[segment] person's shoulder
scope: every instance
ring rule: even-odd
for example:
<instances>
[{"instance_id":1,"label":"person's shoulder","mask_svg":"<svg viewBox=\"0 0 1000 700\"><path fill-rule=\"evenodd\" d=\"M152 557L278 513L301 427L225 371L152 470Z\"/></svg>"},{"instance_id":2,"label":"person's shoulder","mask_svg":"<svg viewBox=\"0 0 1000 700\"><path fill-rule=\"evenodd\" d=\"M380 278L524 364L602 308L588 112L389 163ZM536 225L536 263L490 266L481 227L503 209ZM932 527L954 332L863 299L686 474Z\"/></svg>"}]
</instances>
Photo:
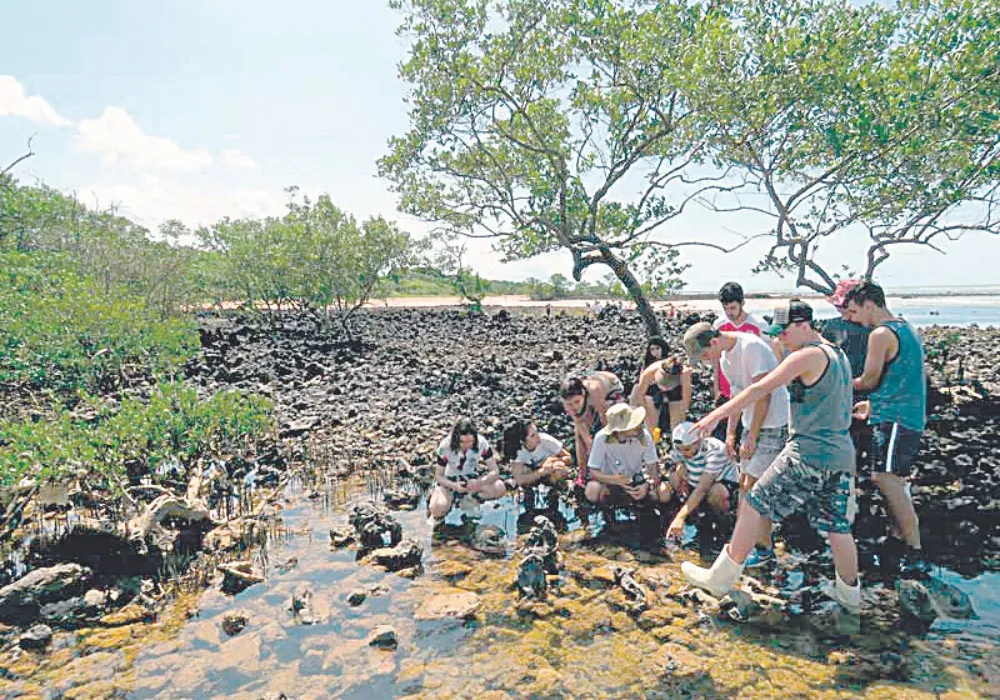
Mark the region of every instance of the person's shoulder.
<instances>
[{"instance_id":1,"label":"person's shoulder","mask_svg":"<svg viewBox=\"0 0 1000 700\"><path fill-rule=\"evenodd\" d=\"M446 437L442 439L438 445L437 450L438 454L447 454L450 450L450 436L446 436Z\"/></svg>"},{"instance_id":2,"label":"person's shoulder","mask_svg":"<svg viewBox=\"0 0 1000 700\"><path fill-rule=\"evenodd\" d=\"M746 318L741 326L741 327L746 328L747 326L751 326L756 329L758 333L763 331L768 325L758 316L754 314L748 313Z\"/></svg>"},{"instance_id":3,"label":"person's shoulder","mask_svg":"<svg viewBox=\"0 0 1000 700\"><path fill-rule=\"evenodd\" d=\"M542 432L540 435L540 440L541 444L553 449L560 450L564 447L561 441L548 433Z\"/></svg>"},{"instance_id":4,"label":"person's shoulder","mask_svg":"<svg viewBox=\"0 0 1000 700\"><path fill-rule=\"evenodd\" d=\"M712 325L713 329L720 331L729 330L729 328L724 328L727 324L731 325L728 318L724 315L723 315L716 318Z\"/></svg>"}]
</instances>

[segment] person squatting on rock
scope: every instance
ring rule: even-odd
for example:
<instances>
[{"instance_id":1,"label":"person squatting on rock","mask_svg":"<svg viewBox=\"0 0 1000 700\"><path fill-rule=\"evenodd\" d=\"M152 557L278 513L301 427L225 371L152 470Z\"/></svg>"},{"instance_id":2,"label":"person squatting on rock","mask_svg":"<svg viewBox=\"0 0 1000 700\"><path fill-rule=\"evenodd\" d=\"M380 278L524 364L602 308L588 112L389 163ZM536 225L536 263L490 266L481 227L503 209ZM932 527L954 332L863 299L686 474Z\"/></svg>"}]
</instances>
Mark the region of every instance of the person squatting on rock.
<instances>
[{"instance_id":1,"label":"person squatting on rock","mask_svg":"<svg viewBox=\"0 0 1000 700\"><path fill-rule=\"evenodd\" d=\"M611 405L625 400L624 388L620 379L614 373L603 371L593 371L582 376L572 376L565 379L560 388L560 396L565 412L572 418L574 425L574 439L575 455L578 467L576 482L582 488L587 482L587 467L589 456L595 435L606 424L607 410Z\"/></svg>"},{"instance_id":2,"label":"person squatting on rock","mask_svg":"<svg viewBox=\"0 0 1000 700\"><path fill-rule=\"evenodd\" d=\"M688 518L706 504L714 517L721 523L729 522L730 507L739 488L739 474L737 464L727 452L724 443L713 437L702 437L691 422L683 422L674 427L671 440L673 447L670 455L675 465L670 477L670 483L673 490L682 500L683 504L666 531L666 538L681 538Z\"/></svg>"},{"instance_id":3,"label":"person squatting on rock","mask_svg":"<svg viewBox=\"0 0 1000 700\"><path fill-rule=\"evenodd\" d=\"M735 415L781 386L788 386L791 399L790 432L789 442L743 499L731 541L722 550L711 568L703 568L686 561L680 568L687 581L720 598L733 588L764 522L778 520L800 510L806 513L817 530L828 537L836 572L832 595L848 613L859 613L861 604L856 545L850 528L856 511L854 484L854 448L849 435L852 407L852 382L850 366L844 352L818 334L812 324L812 307L797 299L776 309L768 332L777 335L790 352L776 369L697 422L696 429L705 436L724 418Z\"/></svg>"},{"instance_id":4,"label":"person squatting on rock","mask_svg":"<svg viewBox=\"0 0 1000 700\"><path fill-rule=\"evenodd\" d=\"M461 497L467 495L479 501L498 499L505 494L506 488L499 474L499 470L494 454L488 442L479 434L473 422L467 418L459 418L448 436L443 439L437 449L438 463L436 473L436 483L429 500L430 517L439 522L443 520L452 506L455 494Z\"/></svg>"},{"instance_id":5,"label":"person squatting on rock","mask_svg":"<svg viewBox=\"0 0 1000 700\"><path fill-rule=\"evenodd\" d=\"M872 281L865 281L848 292L846 308L851 320L871 329L863 373L853 381L856 390L871 392L867 401L857 404L856 416L867 419L873 431L870 467L872 480L886 499L892 521L888 550L906 551L905 563L918 570L922 569L923 561L918 518L913 505L907 480L912 475L913 463L920 449L922 433L925 427L927 403L924 348L919 334L913 326L895 316L887 309L883 289Z\"/></svg>"},{"instance_id":6,"label":"person squatting on rock","mask_svg":"<svg viewBox=\"0 0 1000 700\"><path fill-rule=\"evenodd\" d=\"M693 391L692 370L676 357L669 356L669 348L662 338L654 336L649 341L643 363L643 368L630 396L630 403L634 406L644 406L646 410L646 424L649 431L655 435L655 427L664 435L669 434L673 427L685 420L691 404Z\"/></svg>"},{"instance_id":7,"label":"person squatting on rock","mask_svg":"<svg viewBox=\"0 0 1000 700\"><path fill-rule=\"evenodd\" d=\"M662 503L668 502L672 494L669 484L662 482L659 470L659 460L652 436L645 426L645 409L641 407L633 408L625 403L617 403L607 410L607 425L597 433L589 456L588 469L589 480L585 490L586 498L593 503L604 504L639 502L645 500Z\"/></svg>"},{"instance_id":8,"label":"person squatting on rock","mask_svg":"<svg viewBox=\"0 0 1000 700\"><path fill-rule=\"evenodd\" d=\"M549 506L554 506L560 491L568 478L571 456L559 440L548 434L540 431L534 422L519 418L513 418L505 431L503 449L505 459L511 463L511 474L523 493L526 510L534 509L536 485L543 484L549 486Z\"/></svg>"},{"instance_id":9,"label":"person squatting on rock","mask_svg":"<svg viewBox=\"0 0 1000 700\"><path fill-rule=\"evenodd\" d=\"M755 402L743 408L742 415L734 414L727 421L725 446L730 458L739 457L741 477L740 481L741 491L744 497L786 446L789 414L789 396L784 386L777 386L773 392L761 394ZM719 368L726 385L737 394L761 379L778 366L778 362L768 342L754 334L735 331L720 331L703 322L692 325L685 333L683 343L691 362L709 361ZM766 524L759 537L754 551L745 562L745 567L752 568L762 566L774 560L773 544L770 524ZM737 452L737 423L742 423L742 438Z\"/></svg>"}]
</instances>

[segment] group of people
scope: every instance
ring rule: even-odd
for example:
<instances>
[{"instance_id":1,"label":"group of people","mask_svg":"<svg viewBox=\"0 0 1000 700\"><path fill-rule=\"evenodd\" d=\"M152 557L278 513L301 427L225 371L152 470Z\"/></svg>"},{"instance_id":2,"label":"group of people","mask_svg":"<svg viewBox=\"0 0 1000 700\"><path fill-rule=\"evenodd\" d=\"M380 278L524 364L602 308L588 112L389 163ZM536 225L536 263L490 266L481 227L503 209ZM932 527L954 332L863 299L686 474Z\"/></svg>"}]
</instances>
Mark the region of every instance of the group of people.
<instances>
[{"instance_id":1,"label":"group of people","mask_svg":"<svg viewBox=\"0 0 1000 700\"><path fill-rule=\"evenodd\" d=\"M919 526L907 483L925 424L926 390L923 347L917 330L887 309L883 288L869 280L844 280L828 298L841 315L819 326L810 305L798 299L778 305L766 323L745 312L743 290L735 283L724 284L718 297L725 314L714 323L697 322L685 330L682 355L673 353L662 338L649 339L641 371L630 393L616 374L602 370L567 378L560 387L560 399L574 426L573 454L530 420L516 420L504 435L504 449L514 480L532 508L537 483L558 487L573 477L588 501L601 505L682 503L663 535L680 538L691 515L704 511L725 522L739 502L731 538L709 569L684 562L682 574L691 583L720 597L732 588L745 567L758 567L773 559L772 523L803 511L817 531L828 538L836 571L832 595L848 612L860 611L860 578L852 524L857 507L856 470L865 468L886 499L892 522L889 548L901 553L906 572L923 570ZM465 502L498 498L506 492L493 451L469 420L462 419L439 445L437 482L429 502L431 518L442 520L458 496ZM704 361L713 364L715 408L695 422L688 421L693 395L693 365ZM665 465L656 448L664 435L670 441L669 457Z\"/></svg>"}]
</instances>

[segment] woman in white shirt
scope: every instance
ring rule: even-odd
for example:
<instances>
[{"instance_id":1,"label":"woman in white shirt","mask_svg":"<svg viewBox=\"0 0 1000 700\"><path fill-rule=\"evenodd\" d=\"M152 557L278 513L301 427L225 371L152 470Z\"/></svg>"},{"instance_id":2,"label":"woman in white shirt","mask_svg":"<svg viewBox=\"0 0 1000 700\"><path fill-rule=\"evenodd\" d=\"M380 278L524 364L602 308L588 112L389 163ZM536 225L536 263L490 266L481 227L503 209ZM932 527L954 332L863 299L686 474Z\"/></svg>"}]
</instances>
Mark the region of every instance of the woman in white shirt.
<instances>
[{"instance_id":1,"label":"woman in white shirt","mask_svg":"<svg viewBox=\"0 0 1000 700\"><path fill-rule=\"evenodd\" d=\"M499 475L499 469L493 452L487 441L478 432L473 422L466 418L460 418L456 422L450 434L441 441L437 450L436 484L432 492L429 503L430 516L437 521L443 520L451 507L455 494L462 496L469 494L481 501L498 499L505 494L506 488Z\"/></svg>"}]
</instances>

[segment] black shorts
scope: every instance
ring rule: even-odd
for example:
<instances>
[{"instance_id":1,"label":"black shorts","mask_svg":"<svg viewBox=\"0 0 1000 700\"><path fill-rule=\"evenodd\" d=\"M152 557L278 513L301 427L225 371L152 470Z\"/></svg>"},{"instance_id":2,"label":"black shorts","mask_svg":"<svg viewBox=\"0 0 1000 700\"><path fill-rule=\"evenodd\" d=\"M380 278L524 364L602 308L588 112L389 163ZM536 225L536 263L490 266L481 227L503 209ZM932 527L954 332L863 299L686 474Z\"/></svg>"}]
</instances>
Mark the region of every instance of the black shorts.
<instances>
[{"instance_id":1,"label":"black shorts","mask_svg":"<svg viewBox=\"0 0 1000 700\"><path fill-rule=\"evenodd\" d=\"M882 473L893 474L900 477L907 477L913 472L913 464L920 450L922 433L907 428L897 423L891 422L886 422L872 426L873 430L870 454L870 468L872 473Z\"/></svg>"}]
</instances>

